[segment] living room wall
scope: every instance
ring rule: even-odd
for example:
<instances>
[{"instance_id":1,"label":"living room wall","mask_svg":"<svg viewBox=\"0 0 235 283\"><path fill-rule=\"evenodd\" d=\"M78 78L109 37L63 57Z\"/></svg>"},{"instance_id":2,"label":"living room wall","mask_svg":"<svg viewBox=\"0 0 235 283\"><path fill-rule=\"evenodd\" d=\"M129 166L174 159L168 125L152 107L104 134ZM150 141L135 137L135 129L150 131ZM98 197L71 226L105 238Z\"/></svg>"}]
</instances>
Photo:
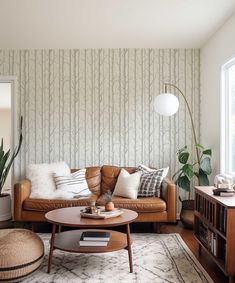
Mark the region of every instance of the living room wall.
<instances>
[{"instance_id":1,"label":"living room wall","mask_svg":"<svg viewBox=\"0 0 235 283\"><path fill-rule=\"evenodd\" d=\"M199 135L200 67L200 49L75 49L73 50L0 50L0 75L13 75L17 77L18 83L18 89L17 114L24 116L24 124L23 128L24 142L16 165L21 176L24 176L26 166L30 163L49 162L64 160L73 168L105 164L112 164L134 166L140 163L155 167L170 166L170 175L174 173L178 166L176 151L187 143L190 148L193 144L190 120L184 103L180 97L180 108L178 113L170 118L160 116L154 112L153 105L154 97L163 91L163 82L170 82L176 84L186 95L192 109L197 132Z\"/></svg>"},{"instance_id":2,"label":"living room wall","mask_svg":"<svg viewBox=\"0 0 235 283\"><path fill-rule=\"evenodd\" d=\"M204 144L208 145L208 147L212 148L213 156L212 160L213 164L213 172L211 176L211 181L212 183L215 175L221 173L229 173L227 172L222 172L220 156L221 144L220 146L221 124L221 69L222 65L230 59L235 56L235 43L234 39L235 21L235 13L227 21L206 43L201 50L201 99L202 97L201 106L201 137Z\"/></svg>"}]
</instances>

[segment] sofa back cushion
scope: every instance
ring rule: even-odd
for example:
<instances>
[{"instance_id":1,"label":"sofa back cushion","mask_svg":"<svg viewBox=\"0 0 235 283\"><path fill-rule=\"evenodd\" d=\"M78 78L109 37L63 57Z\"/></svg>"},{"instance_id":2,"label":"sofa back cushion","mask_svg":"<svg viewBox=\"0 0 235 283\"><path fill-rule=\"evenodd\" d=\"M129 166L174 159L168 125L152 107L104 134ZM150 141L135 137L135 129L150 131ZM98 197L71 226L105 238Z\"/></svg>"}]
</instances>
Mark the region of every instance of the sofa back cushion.
<instances>
[{"instance_id":1,"label":"sofa back cushion","mask_svg":"<svg viewBox=\"0 0 235 283\"><path fill-rule=\"evenodd\" d=\"M89 189L92 193L96 195L100 195L101 193L101 185L100 187L101 181L101 167L87 167L86 170L86 179ZM80 169L71 169L71 171L72 173Z\"/></svg>"},{"instance_id":2,"label":"sofa back cushion","mask_svg":"<svg viewBox=\"0 0 235 283\"><path fill-rule=\"evenodd\" d=\"M101 192L104 193L110 190L112 192L113 192L117 181L117 179L122 168L123 168L129 172L131 174L137 171L135 167L122 167L105 165L101 167Z\"/></svg>"}]
</instances>

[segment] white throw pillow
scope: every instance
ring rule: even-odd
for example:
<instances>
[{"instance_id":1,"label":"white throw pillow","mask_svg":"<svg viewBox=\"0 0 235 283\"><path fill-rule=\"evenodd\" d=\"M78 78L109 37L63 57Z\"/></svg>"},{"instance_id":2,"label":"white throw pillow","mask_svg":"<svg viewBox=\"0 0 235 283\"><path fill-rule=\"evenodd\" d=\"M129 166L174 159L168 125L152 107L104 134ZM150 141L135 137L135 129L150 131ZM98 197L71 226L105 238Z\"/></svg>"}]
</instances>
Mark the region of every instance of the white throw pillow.
<instances>
[{"instance_id":1,"label":"white throw pillow","mask_svg":"<svg viewBox=\"0 0 235 283\"><path fill-rule=\"evenodd\" d=\"M121 171L118 177L117 181L113 194L119 196L132 199L137 199L138 191L138 186L139 188L141 174L140 172L136 172L132 174L131 174L127 171L125 169L121 169Z\"/></svg>"},{"instance_id":2,"label":"white throw pillow","mask_svg":"<svg viewBox=\"0 0 235 283\"><path fill-rule=\"evenodd\" d=\"M31 192L30 197L33 198L61 198L65 197L65 194L61 195L57 194L57 197L55 193L56 189L55 183L53 178L53 174L55 173L59 175L70 175L70 169L68 165L64 162L56 162L58 163L53 163L49 164L45 163L41 164L30 164L26 169L26 178L28 178L31 182Z\"/></svg>"},{"instance_id":3,"label":"white throw pillow","mask_svg":"<svg viewBox=\"0 0 235 283\"><path fill-rule=\"evenodd\" d=\"M67 175L65 176L54 174L54 178L57 190L58 190L71 193L75 196L89 196L91 193L88 187L88 185L85 177L86 171L86 169L81 169L77 171L68 176Z\"/></svg>"}]
</instances>

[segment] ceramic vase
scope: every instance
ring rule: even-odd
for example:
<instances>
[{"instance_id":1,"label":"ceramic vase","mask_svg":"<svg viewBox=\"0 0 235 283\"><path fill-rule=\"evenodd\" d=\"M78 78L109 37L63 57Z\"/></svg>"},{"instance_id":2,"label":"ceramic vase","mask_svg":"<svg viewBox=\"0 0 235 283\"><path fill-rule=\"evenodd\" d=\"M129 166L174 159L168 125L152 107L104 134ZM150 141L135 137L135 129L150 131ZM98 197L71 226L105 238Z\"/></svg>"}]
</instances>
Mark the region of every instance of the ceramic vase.
<instances>
[{"instance_id":1,"label":"ceramic vase","mask_svg":"<svg viewBox=\"0 0 235 283\"><path fill-rule=\"evenodd\" d=\"M110 201L106 203L105 206L105 210L108 211L112 211L114 208L114 203L111 201Z\"/></svg>"}]
</instances>

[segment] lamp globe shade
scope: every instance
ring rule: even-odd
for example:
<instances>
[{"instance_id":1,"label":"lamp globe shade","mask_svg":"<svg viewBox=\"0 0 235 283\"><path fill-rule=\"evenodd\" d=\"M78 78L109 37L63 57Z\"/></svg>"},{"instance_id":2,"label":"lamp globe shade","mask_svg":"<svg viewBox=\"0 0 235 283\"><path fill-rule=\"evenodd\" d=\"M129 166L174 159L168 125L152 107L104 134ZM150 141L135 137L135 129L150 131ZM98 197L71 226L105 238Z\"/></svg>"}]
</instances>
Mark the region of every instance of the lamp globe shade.
<instances>
[{"instance_id":1,"label":"lamp globe shade","mask_svg":"<svg viewBox=\"0 0 235 283\"><path fill-rule=\"evenodd\" d=\"M178 98L174 95L170 93L163 93L161 94L156 96L155 100L154 101L154 107L155 111L161 115L167 116L171 116L175 114L178 110L179 106L179 102Z\"/></svg>"}]
</instances>

